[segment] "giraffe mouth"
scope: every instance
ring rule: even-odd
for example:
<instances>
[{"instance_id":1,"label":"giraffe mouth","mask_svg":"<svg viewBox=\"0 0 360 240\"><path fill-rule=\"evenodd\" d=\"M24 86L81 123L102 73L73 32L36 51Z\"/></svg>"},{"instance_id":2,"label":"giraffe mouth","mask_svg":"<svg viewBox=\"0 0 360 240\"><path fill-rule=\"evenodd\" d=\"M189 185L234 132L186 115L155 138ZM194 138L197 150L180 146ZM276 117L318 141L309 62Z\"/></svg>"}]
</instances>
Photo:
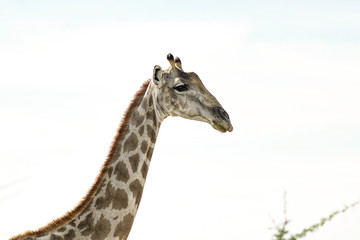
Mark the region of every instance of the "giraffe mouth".
<instances>
[{"instance_id":1,"label":"giraffe mouth","mask_svg":"<svg viewBox=\"0 0 360 240\"><path fill-rule=\"evenodd\" d=\"M225 127L224 124L222 124L218 123L214 121L212 121L211 124L212 127L217 130L223 133L228 132L226 131L230 132L234 129L233 128L231 124L230 123L226 123L225 126L226 125Z\"/></svg>"}]
</instances>

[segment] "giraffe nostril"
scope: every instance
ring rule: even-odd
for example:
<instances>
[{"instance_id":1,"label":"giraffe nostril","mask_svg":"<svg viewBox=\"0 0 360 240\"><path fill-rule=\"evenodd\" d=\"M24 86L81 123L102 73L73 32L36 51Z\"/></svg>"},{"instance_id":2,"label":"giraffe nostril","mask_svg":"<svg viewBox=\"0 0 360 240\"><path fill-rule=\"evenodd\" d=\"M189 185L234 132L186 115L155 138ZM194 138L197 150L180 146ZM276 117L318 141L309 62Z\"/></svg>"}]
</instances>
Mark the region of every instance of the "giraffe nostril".
<instances>
[{"instance_id":1,"label":"giraffe nostril","mask_svg":"<svg viewBox=\"0 0 360 240\"><path fill-rule=\"evenodd\" d=\"M225 120L229 120L229 116L226 111L222 108L219 108L218 111L219 115L220 113L221 118Z\"/></svg>"}]
</instances>

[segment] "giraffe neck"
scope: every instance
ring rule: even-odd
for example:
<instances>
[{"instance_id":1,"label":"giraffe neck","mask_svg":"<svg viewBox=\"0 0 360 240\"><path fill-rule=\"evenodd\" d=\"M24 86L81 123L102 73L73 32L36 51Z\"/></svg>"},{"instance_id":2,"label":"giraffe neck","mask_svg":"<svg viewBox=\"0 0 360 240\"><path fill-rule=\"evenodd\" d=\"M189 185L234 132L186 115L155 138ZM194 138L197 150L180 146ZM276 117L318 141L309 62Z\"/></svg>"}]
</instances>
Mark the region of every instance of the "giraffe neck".
<instances>
[{"instance_id":1,"label":"giraffe neck","mask_svg":"<svg viewBox=\"0 0 360 240\"><path fill-rule=\"evenodd\" d=\"M45 231L47 226L44 229L24 234L19 238L13 239L49 239L53 240L92 239L96 240L105 239L126 239L129 233L140 202L145 181L157 136L161 122L166 117L161 117L155 107L152 86L147 81L143 86L142 93L138 92L125 115L108 157L94 185L82 202L73 210L77 214L68 213L63 217L54 221L52 224L57 226L56 230L52 225L52 229ZM71 218L67 215L75 215ZM67 223L61 224L61 220Z\"/></svg>"},{"instance_id":2,"label":"giraffe neck","mask_svg":"<svg viewBox=\"0 0 360 240\"><path fill-rule=\"evenodd\" d=\"M161 122L159 117L157 117L155 109L150 85L142 100L132 113L129 119L129 123L126 129L124 137L121 142L117 144L113 159L109 166L106 176L102 183L100 188L87 209L87 213L82 214L78 219L77 229L83 236L87 236L87 231L93 227L99 226L99 229L94 231L91 236L97 236L93 239L103 239L107 237L119 237L119 239L126 239L129 233L140 202L150 162ZM94 218L93 224L89 224L86 218L90 219Z\"/></svg>"}]
</instances>

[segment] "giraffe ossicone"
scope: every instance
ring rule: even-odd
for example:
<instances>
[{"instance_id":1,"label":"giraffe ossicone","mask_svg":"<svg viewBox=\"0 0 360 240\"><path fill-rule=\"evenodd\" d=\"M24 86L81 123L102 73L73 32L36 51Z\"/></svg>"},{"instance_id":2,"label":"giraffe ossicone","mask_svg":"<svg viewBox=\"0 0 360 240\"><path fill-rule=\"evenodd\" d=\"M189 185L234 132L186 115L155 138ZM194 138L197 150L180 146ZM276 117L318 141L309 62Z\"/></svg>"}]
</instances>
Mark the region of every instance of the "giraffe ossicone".
<instances>
[{"instance_id":1,"label":"giraffe ossicone","mask_svg":"<svg viewBox=\"0 0 360 240\"><path fill-rule=\"evenodd\" d=\"M35 239L42 240L78 240L127 239L140 202L145 181L160 126L163 120L169 116L179 116L184 118L206 122L220 132L233 131L229 116L216 99L205 87L198 76L192 72L184 72L179 58L174 58L171 53L166 56L171 66L164 70L158 65L154 66L152 78L144 83L131 102L123 118L107 157L95 182L81 202L73 209L60 218L54 220L47 225L37 230L25 232L11 238L11 240L31 240Z\"/></svg>"}]
</instances>

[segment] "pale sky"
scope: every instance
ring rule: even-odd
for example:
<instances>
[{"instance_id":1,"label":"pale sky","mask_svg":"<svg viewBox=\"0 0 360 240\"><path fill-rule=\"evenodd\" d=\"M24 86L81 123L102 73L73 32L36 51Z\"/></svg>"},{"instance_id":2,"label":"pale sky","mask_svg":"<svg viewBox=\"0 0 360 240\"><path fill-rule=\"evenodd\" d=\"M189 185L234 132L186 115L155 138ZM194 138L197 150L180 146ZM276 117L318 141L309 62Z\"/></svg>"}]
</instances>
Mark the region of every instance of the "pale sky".
<instances>
[{"instance_id":1,"label":"pale sky","mask_svg":"<svg viewBox=\"0 0 360 240\"><path fill-rule=\"evenodd\" d=\"M38 228L74 207L92 184L104 160L123 113L142 82L151 77L153 66L157 64L167 68L166 53L171 52L182 59L184 71L194 71L228 112L234 127L233 133L220 134L206 124L178 118L167 118L161 126L141 203L129 239L208 239L271 239L272 218L279 224L283 219L283 193L287 190L287 209L291 230L296 232L314 223L332 212L360 199L360 94L360 2L356 1L253 1L155 1L149 2L135 1L123 3L117 1L0 1L0 226L0 240L26 230ZM360 205L335 219L304 239L351 240L360 238Z\"/></svg>"}]
</instances>

